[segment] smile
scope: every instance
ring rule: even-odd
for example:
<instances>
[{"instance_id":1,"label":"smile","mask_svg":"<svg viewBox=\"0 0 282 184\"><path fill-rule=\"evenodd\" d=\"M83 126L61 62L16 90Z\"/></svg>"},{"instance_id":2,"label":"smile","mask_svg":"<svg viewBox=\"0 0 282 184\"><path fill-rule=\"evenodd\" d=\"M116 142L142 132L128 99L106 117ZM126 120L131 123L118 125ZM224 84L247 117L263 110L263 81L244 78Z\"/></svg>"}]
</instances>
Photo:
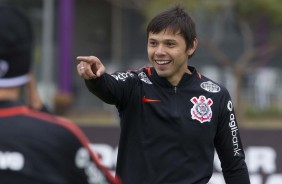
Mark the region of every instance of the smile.
<instances>
[{"instance_id":1,"label":"smile","mask_svg":"<svg viewBox=\"0 0 282 184\"><path fill-rule=\"evenodd\" d=\"M172 60L155 60L155 62L159 65L165 65L171 63Z\"/></svg>"}]
</instances>

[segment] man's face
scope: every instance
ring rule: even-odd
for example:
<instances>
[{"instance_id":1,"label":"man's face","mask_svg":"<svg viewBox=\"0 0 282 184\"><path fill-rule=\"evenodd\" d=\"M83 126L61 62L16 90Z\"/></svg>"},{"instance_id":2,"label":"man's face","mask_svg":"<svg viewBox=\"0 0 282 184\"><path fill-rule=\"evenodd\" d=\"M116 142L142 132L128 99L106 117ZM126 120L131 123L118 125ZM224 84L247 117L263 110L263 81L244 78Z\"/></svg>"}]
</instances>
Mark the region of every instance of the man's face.
<instances>
[{"instance_id":1,"label":"man's face","mask_svg":"<svg viewBox=\"0 0 282 184\"><path fill-rule=\"evenodd\" d=\"M188 72L187 65L188 55L192 54L195 49L190 49L186 50L186 44L184 39L181 35L177 33L175 34L168 30L164 30L157 34L149 33L148 38L148 43L147 47L148 57L151 63L160 77L165 77L171 83L177 85L180 80L185 72Z\"/></svg>"}]
</instances>

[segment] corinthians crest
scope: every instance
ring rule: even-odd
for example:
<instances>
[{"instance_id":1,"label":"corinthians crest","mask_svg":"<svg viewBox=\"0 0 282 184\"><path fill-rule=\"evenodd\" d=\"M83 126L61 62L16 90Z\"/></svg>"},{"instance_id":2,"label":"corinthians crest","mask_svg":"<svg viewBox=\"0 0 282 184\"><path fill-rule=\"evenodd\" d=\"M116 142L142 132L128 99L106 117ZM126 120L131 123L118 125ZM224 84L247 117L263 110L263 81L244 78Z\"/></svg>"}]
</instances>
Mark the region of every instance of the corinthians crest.
<instances>
[{"instance_id":1,"label":"corinthians crest","mask_svg":"<svg viewBox=\"0 0 282 184\"><path fill-rule=\"evenodd\" d=\"M191 101L194 105L191 110L192 119L194 119L200 121L202 123L206 122L210 122L210 121L212 117L212 113L211 106L213 103L213 102L209 97L207 100L205 96L200 96L199 98L193 97L191 100Z\"/></svg>"}]
</instances>

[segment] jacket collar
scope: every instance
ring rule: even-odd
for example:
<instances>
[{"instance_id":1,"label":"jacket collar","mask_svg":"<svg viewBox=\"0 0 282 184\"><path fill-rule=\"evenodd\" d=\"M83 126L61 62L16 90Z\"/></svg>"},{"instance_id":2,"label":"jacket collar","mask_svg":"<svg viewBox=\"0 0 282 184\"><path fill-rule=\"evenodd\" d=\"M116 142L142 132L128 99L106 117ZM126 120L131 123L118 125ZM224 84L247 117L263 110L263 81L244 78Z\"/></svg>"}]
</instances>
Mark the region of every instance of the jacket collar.
<instances>
[{"instance_id":1,"label":"jacket collar","mask_svg":"<svg viewBox=\"0 0 282 184\"><path fill-rule=\"evenodd\" d=\"M199 75L195 67L189 66L187 66L188 68L192 73L192 74L185 73L182 77L178 85L179 86L173 86L167 79L163 77L159 77L156 71L152 66L151 71L152 74L151 77L153 80L155 82L164 87L180 87L184 85L187 85L194 80L198 78L200 78L200 73Z\"/></svg>"}]
</instances>

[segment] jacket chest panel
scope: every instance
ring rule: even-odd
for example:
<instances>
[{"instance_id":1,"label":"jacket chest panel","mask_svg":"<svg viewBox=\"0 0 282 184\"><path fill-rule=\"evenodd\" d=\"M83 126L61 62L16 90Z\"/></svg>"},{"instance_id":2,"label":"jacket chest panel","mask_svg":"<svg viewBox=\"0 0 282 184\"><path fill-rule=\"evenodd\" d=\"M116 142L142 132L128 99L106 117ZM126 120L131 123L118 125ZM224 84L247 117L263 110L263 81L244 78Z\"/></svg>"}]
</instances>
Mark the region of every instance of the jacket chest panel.
<instances>
[{"instance_id":1,"label":"jacket chest panel","mask_svg":"<svg viewBox=\"0 0 282 184\"><path fill-rule=\"evenodd\" d=\"M195 101L194 104L192 100L194 96L199 100L198 95L192 95L198 93L192 93L188 91L180 91L175 92L174 88L162 90L155 88L148 89L143 91L142 98L141 113L142 111L142 125L144 133L146 139L148 138L159 139L162 137L166 137L167 141L175 141L176 138L180 141L189 139L189 141L204 141L204 139L212 140L213 139L216 126L214 122L216 118L212 118L212 108L208 105L209 101L208 100L201 102L202 101ZM205 135L205 139L204 137L198 135Z\"/></svg>"}]
</instances>

